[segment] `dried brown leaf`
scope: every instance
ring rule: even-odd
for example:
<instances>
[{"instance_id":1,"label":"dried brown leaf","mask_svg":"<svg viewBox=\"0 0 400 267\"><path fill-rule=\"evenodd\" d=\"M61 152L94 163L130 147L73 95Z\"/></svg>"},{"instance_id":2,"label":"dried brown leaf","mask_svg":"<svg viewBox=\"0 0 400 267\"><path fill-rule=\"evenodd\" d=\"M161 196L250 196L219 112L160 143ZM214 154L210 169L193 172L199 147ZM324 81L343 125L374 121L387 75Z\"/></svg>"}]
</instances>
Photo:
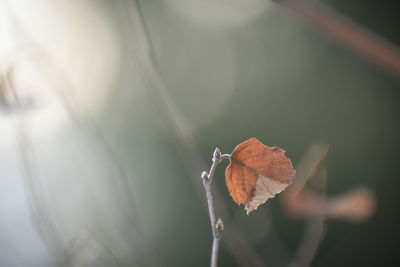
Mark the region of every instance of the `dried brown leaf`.
<instances>
[{"instance_id":1,"label":"dried brown leaf","mask_svg":"<svg viewBox=\"0 0 400 267\"><path fill-rule=\"evenodd\" d=\"M285 151L277 147L269 147L263 144L254 137L238 145L231 154L231 163L227 168L225 174L227 187L234 201L239 205L244 203L247 213L249 213L286 188L293 180L295 173L292 163L285 155Z\"/></svg>"}]
</instances>

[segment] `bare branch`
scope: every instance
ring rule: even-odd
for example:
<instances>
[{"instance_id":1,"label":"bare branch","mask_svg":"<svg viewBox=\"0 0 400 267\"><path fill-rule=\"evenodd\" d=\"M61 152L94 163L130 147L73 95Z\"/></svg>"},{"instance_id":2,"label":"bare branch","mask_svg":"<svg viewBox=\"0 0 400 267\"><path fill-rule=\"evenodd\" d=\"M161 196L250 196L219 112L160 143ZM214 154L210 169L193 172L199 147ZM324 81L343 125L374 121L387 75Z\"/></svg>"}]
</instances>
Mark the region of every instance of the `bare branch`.
<instances>
[{"instance_id":1,"label":"bare branch","mask_svg":"<svg viewBox=\"0 0 400 267\"><path fill-rule=\"evenodd\" d=\"M286 7L302 16L306 21L320 29L324 33L342 45L347 47L356 53L362 56L371 62L377 65L399 77L400 77L400 49L388 41L377 35L346 17L319 2L302 0L272 0Z\"/></svg>"},{"instance_id":2,"label":"bare branch","mask_svg":"<svg viewBox=\"0 0 400 267\"><path fill-rule=\"evenodd\" d=\"M213 237L213 243L211 255L211 262L210 267L216 267L217 265L218 257L219 243L223 230L223 224L220 218L216 222L213 201L211 187L211 185L216 168L220 162L224 159L230 159L230 155L228 154L221 155L219 148L216 148L213 155L213 163L211 166L209 173L204 171L201 177L203 181L204 186L207 198L208 207Z\"/></svg>"},{"instance_id":3,"label":"bare branch","mask_svg":"<svg viewBox=\"0 0 400 267\"><path fill-rule=\"evenodd\" d=\"M168 126L177 143L177 146L183 150L188 162L186 166L192 175L191 177L197 193L200 199L204 195L202 187L198 180L197 172L203 170L206 166L201 156L198 145L186 119L183 114L179 111L168 93L168 89L161 78L155 66L151 43L146 30L144 18L139 5L140 1L131 1L128 7L124 5L122 13L126 16L126 26L132 33L127 35L128 41L132 45L130 58L138 60L146 85L147 91L155 102L155 106L159 109L159 112ZM244 233L242 229L233 223L226 204L216 187L213 195L216 200L217 209L224 219L225 231L229 238L223 239L224 245L229 252L241 266L248 266L261 267L265 265Z\"/></svg>"}]
</instances>

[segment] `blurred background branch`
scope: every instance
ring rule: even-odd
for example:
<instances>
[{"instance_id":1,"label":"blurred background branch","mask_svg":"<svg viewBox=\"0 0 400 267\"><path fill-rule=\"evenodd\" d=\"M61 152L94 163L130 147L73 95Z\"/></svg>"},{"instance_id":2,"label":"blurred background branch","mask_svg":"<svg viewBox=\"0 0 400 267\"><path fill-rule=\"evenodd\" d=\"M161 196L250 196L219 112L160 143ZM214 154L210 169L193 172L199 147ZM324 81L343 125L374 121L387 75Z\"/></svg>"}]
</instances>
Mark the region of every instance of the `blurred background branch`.
<instances>
[{"instance_id":1,"label":"blurred background branch","mask_svg":"<svg viewBox=\"0 0 400 267\"><path fill-rule=\"evenodd\" d=\"M400 51L398 47L362 26L318 1L312 0L271 0L282 5L299 15L309 23L317 28L325 35L359 55L365 58L370 62L380 67L398 77L400 77Z\"/></svg>"},{"instance_id":2,"label":"blurred background branch","mask_svg":"<svg viewBox=\"0 0 400 267\"><path fill-rule=\"evenodd\" d=\"M206 166L200 154L199 149L192 132L185 119L174 104L168 93L168 91L157 71L154 65L152 51L146 30L144 20L137 1L131 1L128 8L124 5L120 6L124 13L128 12L127 16L131 30L129 41L133 49L131 58L139 60L144 80L145 79L148 91L151 95L151 98L154 102L154 106L158 108L160 113L175 139L175 141L182 151L182 156L187 159L187 163L186 167L191 175L191 178L199 198L204 199L203 189L198 175ZM230 226L231 222L230 217L223 199L217 188L214 188L214 194L216 209L220 215L224 222L225 235L231 235L235 240L223 239L224 244L228 250L242 266L250 265L253 266L264 266L264 265L241 230ZM203 207L207 210L207 204Z\"/></svg>"}]
</instances>

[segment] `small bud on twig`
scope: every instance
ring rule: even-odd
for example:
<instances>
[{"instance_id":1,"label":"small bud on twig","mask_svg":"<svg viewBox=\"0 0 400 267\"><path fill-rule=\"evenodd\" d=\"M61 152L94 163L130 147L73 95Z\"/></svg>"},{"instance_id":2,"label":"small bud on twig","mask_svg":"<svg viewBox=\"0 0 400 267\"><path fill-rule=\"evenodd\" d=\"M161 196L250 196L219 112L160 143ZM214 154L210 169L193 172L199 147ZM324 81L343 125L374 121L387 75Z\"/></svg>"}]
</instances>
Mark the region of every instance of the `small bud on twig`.
<instances>
[{"instance_id":1,"label":"small bud on twig","mask_svg":"<svg viewBox=\"0 0 400 267\"><path fill-rule=\"evenodd\" d=\"M204 181L208 181L209 180L209 176L207 172L205 171L203 171L201 177L203 180Z\"/></svg>"},{"instance_id":2,"label":"small bud on twig","mask_svg":"<svg viewBox=\"0 0 400 267\"><path fill-rule=\"evenodd\" d=\"M219 236L221 235L224 229L224 226L222 221L219 217L215 226L216 232Z\"/></svg>"},{"instance_id":3,"label":"small bud on twig","mask_svg":"<svg viewBox=\"0 0 400 267\"><path fill-rule=\"evenodd\" d=\"M213 159L214 161L219 159L221 157L221 153L219 148L217 147L216 147L214 152L213 155Z\"/></svg>"}]
</instances>

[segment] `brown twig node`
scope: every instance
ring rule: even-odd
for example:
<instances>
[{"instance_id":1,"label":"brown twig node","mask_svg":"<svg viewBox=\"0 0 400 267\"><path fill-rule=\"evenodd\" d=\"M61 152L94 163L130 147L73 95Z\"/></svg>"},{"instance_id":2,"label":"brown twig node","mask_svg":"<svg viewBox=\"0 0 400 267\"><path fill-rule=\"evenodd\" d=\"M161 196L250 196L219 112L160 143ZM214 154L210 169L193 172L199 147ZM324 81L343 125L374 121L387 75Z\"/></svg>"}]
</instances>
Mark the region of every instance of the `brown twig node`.
<instances>
[{"instance_id":1,"label":"brown twig node","mask_svg":"<svg viewBox=\"0 0 400 267\"><path fill-rule=\"evenodd\" d=\"M222 235L224 227L221 218L216 221L213 202L212 194L211 189L211 185L216 168L219 163L224 159L230 159L230 154L221 154L219 148L216 148L213 154L213 163L208 174L205 170L201 175L206 193L207 200L210 219L213 237L213 244L211 254L211 262L210 267L217 267L219 245L219 241Z\"/></svg>"}]
</instances>

